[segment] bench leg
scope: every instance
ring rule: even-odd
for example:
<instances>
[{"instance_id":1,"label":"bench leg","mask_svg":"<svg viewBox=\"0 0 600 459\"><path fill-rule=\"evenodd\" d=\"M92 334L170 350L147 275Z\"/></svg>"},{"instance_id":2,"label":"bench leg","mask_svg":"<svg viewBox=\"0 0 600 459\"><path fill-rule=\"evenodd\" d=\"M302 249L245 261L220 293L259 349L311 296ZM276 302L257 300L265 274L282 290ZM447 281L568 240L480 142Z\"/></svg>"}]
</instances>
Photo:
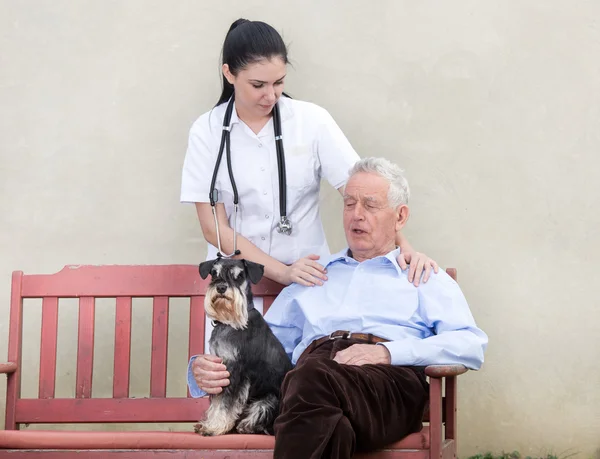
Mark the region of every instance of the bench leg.
<instances>
[{"instance_id":1,"label":"bench leg","mask_svg":"<svg viewBox=\"0 0 600 459\"><path fill-rule=\"evenodd\" d=\"M430 380L430 422L429 426L430 430L430 459L442 459L442 448L443 444L442 431L442 378L431 377Z\"/></svg>"}]
</instances>

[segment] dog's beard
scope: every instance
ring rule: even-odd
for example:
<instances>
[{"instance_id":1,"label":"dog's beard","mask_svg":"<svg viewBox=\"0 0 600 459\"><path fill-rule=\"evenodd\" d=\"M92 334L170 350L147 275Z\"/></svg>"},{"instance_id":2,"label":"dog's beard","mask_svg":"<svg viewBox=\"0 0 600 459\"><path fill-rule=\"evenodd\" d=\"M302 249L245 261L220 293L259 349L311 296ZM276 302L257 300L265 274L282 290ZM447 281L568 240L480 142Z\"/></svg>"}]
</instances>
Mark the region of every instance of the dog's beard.
<instances>
[{"instance_id":1,"label":"dog's beard","mask_svg":"<svg viewBox=\"0 0 600 459\"><path fill-rule=\"evenodd\" d=\"M244 329L247 327L248 315L246 300L246 295L237 288L228 288L223 296L217 292L215 287L210 287L205 298L205 311L210 319L229 325L236 329Z\"/></svg>"}]
</instances>

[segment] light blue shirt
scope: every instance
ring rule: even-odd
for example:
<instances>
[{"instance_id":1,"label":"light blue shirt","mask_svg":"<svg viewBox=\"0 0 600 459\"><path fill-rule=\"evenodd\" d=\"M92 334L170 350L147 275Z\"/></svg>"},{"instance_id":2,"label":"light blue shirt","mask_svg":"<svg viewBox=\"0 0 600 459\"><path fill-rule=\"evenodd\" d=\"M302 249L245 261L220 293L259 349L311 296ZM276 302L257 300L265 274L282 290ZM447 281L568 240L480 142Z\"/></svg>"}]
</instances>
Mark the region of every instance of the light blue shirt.
<instances>
[{"instance_id":1,"label":"light blue shirt","mask_svg":"<svg viewBox=\"0 0 600 459\"><path fill-rule=\"evenodd\" d=\"M295 365L301 354L311 342L338 330L354 332L371 333L391 341L381 344L389 349L392 365L423 366L435 364L462 364L471 369L480 369L488 341L487 335L477 327L465 298L457 283L442 270L437 274L433 273L428 281L416 287L407 280L408 270L402 271L396 261L400 249L394 250L386 255L367 260L360 263L347 256L348 248L332 256L325 264L328 279L323 286L307 287L295 284L286 287L276 299L266 314L265 319ZM198 388L191 372L192 357L188 370L188 384L192 396L196 397L206 395Z\"/></svg>"}]
</instances>

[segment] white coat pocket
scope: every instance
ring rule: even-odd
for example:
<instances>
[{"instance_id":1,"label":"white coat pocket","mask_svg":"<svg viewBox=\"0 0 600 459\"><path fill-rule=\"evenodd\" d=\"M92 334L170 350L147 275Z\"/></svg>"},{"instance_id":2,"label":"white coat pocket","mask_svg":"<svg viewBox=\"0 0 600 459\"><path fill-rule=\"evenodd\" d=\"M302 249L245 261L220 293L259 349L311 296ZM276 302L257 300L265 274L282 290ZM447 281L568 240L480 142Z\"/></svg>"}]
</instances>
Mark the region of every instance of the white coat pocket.
<instances>
[{"instance_id":1,"label":"white coat pocket","mask_svg":"<svg viewBox=\"0 0 600 459\"><path fill-rule=\"evenodd\" d=\"M292 188L303 188L316 184L317 180L315 168L315 162L312 150L308 145L294 145L285 150L286 181L288 186Z\"/></svg>"}]
</instances>

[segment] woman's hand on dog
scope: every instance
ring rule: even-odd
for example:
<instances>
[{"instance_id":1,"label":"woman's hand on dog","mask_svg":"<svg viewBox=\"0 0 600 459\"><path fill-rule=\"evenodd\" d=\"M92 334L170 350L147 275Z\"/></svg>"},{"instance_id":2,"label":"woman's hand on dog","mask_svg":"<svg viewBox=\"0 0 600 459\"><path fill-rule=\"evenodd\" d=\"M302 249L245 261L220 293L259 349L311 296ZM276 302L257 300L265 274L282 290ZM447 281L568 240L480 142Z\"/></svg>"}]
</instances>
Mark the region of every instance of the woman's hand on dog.
<instances>
[{"instance_id":1,"label":"woman's hand on dog","mask_svg":"<svg viewBox=\"0 0 600 459\"><path fill-rule=\"evenodd\" d=\"M323 285L323 281L327 281L326 269L316 261L320 258L319 255L313 254L308 255L308 256L301 258L292 264L286 267L285 271L283 274L283 285L289 285L294 282L306 286Z\"/></svg>"},{"instance_id":2,"label":"woman's hand on dog","mask_svg":"<svg viewBox=\"0 0 600 459\"><path fill-rule=\"evenodd\" d=\"M195 358L192 364L192 371L195 380L199 388L208 394L213 395L219 394L223 391L223 387L228 386L230 382L229 379L230 374L223 363L221 358L213 355L202 355Z\"/></svg>"}]
</instances>

